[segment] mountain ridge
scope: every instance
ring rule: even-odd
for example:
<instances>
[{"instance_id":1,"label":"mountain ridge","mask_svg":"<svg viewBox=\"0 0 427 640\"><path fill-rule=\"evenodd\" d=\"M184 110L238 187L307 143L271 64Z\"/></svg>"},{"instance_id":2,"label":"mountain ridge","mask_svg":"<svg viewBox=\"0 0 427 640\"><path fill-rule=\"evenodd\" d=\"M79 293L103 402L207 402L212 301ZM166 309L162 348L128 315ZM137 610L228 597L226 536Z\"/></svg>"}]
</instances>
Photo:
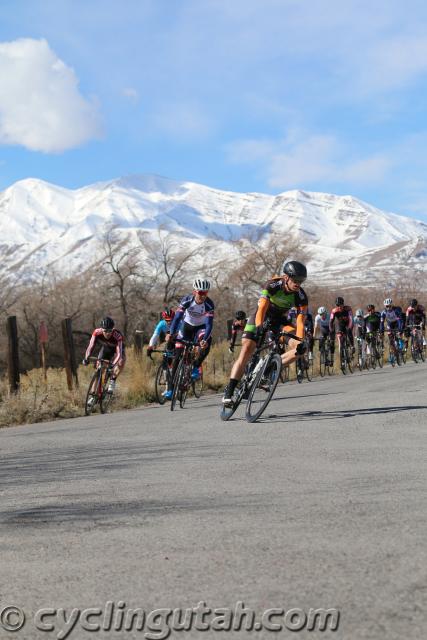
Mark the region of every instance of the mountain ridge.
<instances>
[{"instance_id":1,"label":"mountain ridge","mask_svg":"<svg viewBox=\"0 0 427 640\"><path fill-rule=\"evenodd\" d=\"M397 277L402 270L415 269L419 272L427 272L427 223L381 210L351 195L343 196L319 192L292 190L273 195L254 192L241 193L216 189L195 182L174 180L150 174L134 174L92 184L76 189L69 189L35 178L20 180L0 193L0 226L4 259L0 272L15 278L34 278L50 265L64 266L72 273L78 273L89 266L88 257L96 253L99 241L106 230L113 227L132 243L136 233L156 234L160 227L193 246L205 238L214 243L214 255L232 256L234 243L243 238L257 237L260 243L274 235L295 240L311 253L309 268L322 283L353 280L355 284L361 284L369 277Z\"/></svg>"}]
</instances>

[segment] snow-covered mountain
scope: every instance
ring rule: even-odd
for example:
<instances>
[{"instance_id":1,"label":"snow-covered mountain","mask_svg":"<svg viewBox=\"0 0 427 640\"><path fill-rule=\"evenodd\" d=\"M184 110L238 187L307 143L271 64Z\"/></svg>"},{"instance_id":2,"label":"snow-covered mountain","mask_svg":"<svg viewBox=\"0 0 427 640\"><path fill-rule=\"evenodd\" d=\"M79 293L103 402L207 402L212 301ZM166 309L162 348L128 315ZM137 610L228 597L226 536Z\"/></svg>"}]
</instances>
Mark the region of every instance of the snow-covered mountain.
<instances>
[{"instance_id":1,"label":"snow-covered mountain","mask_svg":"<svg viewBox=\"0 0 427 640\"><path fill-rule=\"evenodd\" d=\"M403 269L427 270L427 224L411 218L384 212L353 197L298 191L288 191L275 196L256 193L237 193L224 191L189 182L179 182L155 176L142 175L116 179L74 190L69 190L35 179L22 180L0 193L0 224L2 259L0 272L13 278L34 279L48 266L65 275L80 272L90 266L97 253L97 243L107 229L113 226L131 242L135 242L137 232L157 233L159 227L169 230L187 246L196 245L202 239L211 239L215 256L234 254L231 241L261 233L266 240L272 233L279 238L294 237L312 254L308 269L316 282L346 285L365 285L378 278L391 278Z\"/></svg>"}]
</instances>

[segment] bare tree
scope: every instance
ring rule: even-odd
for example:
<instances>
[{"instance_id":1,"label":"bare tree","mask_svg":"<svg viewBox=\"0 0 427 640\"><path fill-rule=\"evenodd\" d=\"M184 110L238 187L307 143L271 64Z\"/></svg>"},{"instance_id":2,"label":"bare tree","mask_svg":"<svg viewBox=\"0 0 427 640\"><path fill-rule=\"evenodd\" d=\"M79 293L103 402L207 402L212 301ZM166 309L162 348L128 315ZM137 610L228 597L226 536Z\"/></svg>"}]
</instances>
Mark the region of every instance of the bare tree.
<instances>
[{"instance_id":1,"label":"bare tree","mask_svg":"<svg viewBox=\"0 0 427 640\"><path fill-rule=\"evenodd\" d=\"M188 274L189 268L197 255L203 254L207 249L206 242L192 249L188 247L182 249L182 240L179 241L170 233L159 227L156 239L146 231L140 234L140 241L143 246L146 255L145 268L157 282L157 287L162 287L162 303L167 304L176 299L178 292L183 289Z\"/></svg>"},{"instance_id":2,"label":"bare tree","mask_svg":"<svg viewBox=\"0 0 427 640\"><path fill-rule=\"evenodd\" d=\"M103 239L103 246L104 254L103 263L108 273L114 276L112 282L106 287L108 291L112 292L115 298L114 302L118 305L123 317L123 332L126 338L128 336L130 312L135 309L134 300L141 296L142 291L141 278L141 261L139 255L139 249L135 246L129 246L129 240L126 238L119 239L118 230L110 229L105 235Z\"/></svg>"}]
</instances>

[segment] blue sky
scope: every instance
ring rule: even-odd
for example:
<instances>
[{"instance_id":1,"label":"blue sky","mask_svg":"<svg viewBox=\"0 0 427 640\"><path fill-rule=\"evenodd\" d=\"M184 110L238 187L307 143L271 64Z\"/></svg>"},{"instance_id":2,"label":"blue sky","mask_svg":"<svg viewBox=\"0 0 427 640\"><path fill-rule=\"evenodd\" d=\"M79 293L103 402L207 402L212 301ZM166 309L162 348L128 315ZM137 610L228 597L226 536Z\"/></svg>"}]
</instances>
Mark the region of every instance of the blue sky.
<instances>
[{"instance_id":1,"label":"blue sky","mask_svg":"<svg viewBox=\"0 0 427 640\"><path fill-rule=\"evenodd\" d=\"M123 0L1 0L0 9L0 190L22 178L35 177L72 188L133 173L154 173L180 180L189 180L228 190L275 193L296 188L354 195L381 208L427 220L427 4L415 0Z\"/></svg>"}]
</instances>

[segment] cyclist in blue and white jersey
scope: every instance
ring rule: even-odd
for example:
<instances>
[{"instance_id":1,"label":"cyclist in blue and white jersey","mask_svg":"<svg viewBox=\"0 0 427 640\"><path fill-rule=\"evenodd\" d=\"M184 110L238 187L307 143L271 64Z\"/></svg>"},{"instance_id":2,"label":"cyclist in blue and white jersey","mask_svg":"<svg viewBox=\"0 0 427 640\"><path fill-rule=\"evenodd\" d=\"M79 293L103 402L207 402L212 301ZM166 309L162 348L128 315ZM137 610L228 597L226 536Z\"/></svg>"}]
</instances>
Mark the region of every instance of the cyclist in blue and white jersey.
<instances>
[{"instance_id":1,"label":"cyclist in blue and white jersey","mask_svg":"<svg viewBox=\"0 0 427 640\"><path fill-rule=\"evenodd\" d=\"M393 332L399 333L401 339L404 328L404 318L401 306L394 306L391 298L384 299L384 308L381 314L381 320L380 331L381 335L384 335L384 325L387 321L387 331L391 349L396 350L395 341L392 337Z\"/></svg>"},{"instance_id":2,"label":"cyclist in blue and white jersey","mask_svg":"<svg viewBox=\"0 0 427 640\"><path fill-rule=\"evenodd\" d=\"M166 308L161 313L161 319L157 324L151 337L147 349L147 355L150 356L152 352L158 344L164 342L166 336L170 331L170 326L175 314L174 310Z\"/></svg>"},{"instance_id":3,"label":"cyclist in blue and white jersey","mask_svg":"<svg viewBox=\"0 0 427 640\"><path fill-rule=\"evenodd\" d=\"M357 309L353 322L354 324L354 333L356 338L361 338L361 339L365 338L366 332L366 324L364 316L363 309Z\"/></svg>"},{"instance_id":4,"label":"cyclist in blue and white jersey","mask_svg":"<svg viewBox=\"0 0 427 640\"><path fill-rule=\"evenodd\" d=\"M383 335L385 322L387 323L387 327L389 331L396 331L401 332L404 326L403 319L402 308L399 306L394 306L391 298L384 299L384 308L381 314L380 331Z\"/></svg>"},{"instance_id":5,"label":"cyclist in blue and white jersey","mask_svg":"<svg viewBox=\"0 0 427 640\"><path fill-rule=\"evenodd\" d=\"M172 371L172 381L178 366L184 346L179 339L191 340L200 345L199 354L194 362L192 374L192 380L200 379L200 366L209 353L211 345L214 314L214 302L207 296L211 286L209 280L197 277L193 283L193 292L182 299L178 307L171 325L169 334L165 337L167 346L176 334L175 353ZM172 398L173 388L171 387L163 394L168 399Z\"/></svg>"}]
</instances>

